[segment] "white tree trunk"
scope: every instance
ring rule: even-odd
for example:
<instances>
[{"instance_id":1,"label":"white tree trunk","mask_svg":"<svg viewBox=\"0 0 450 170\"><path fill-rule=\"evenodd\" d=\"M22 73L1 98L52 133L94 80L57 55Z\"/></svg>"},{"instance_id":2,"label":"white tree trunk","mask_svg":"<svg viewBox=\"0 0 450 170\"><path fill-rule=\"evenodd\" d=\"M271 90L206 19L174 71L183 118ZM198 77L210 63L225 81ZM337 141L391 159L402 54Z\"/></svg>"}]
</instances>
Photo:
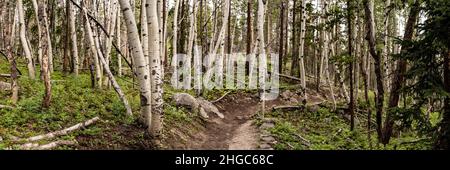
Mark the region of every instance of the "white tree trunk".
<instances>
[{"instance_id":1,"label":"white tree trunk","mask_svg":"<svg viewBox=\"0 0 450 170\"><path fill-rule=\"evenodd\" d=\"M128 32L128 41L131 50L134 63L133 65L136 71L137 77L139 82L140 88L141 116L142 114L144 121L146 125L150 127L151 121L151 85L149 80L150 78L149 73L149 68L146 63L147 63L143 52L141 43L139 39L139 35L136 22L134 16L134 14L131 8L130 2L126 0L119 0L120 6L125 19Z\"/></svg>"},{"instance_id":2,"label":"white tree trunk","mask_svg":"<svg viewBox=\"0 0 450 170\"><path fill-rule=\"evenodd\" d=\"M176 55L177 53L177 48L178 34L177 36L178 32L178 14L180 2L182 0L176 0L175 5L174 13L173 24L173 46L172 44L173 52L173 57L172 55L173 59Z\"/></svg>"},{"instance_id":3,"label":"white tree trunk","mask_svg":"<svg viewBox=\"0 0 450 170\"><path fill-rule=\"evenodd\" d=\"M29 76L31 79L35 79L35 70L32 57L31 51L29 47L26 35L25 21L23 4L22 0L17 0L18 11L19 17L20 33L20 37L25 56L27 60L27 64L29 75Z\"/></svg>"},{"instance_id":4,"label":"white tree trunk","mask_svg":"<svg viewBox=\"0 0 450 170\"><path fill-rule=\"evenodd\" d=\"M119 49L123 49L121 47L121 23L120 14L120 10L117 10L117 29L116 27L117 35L116 33L117 39L116 38L117 43L116 44ZM118 67L118 76L121 77L122 75L122 59L120 55L117 55ZM121 51L124 52L126 51Z\"/></svg>"},{"instance_id":5,"label":"white tree trunk","mask_svg":"<svg viewBox=\"0 0 450 170\"><path fill-rule=\"evenodd\" d=\"M72 41L71 46L72 52L73 66L73 70L76 77L79 73L79 62L78 53L78 49L77 42L78 44L77 38L77 34L75 24L75 19L74 12L72 7L73 5L69 2L68 1L69 9L69 19L71 40Z\"/></svg>"},{"instance_id":6,"label":"white tree trunk","mask_svg":"<svg viewBox=\"0 0 450 170\"><path fill-rule=\"evenodd\" d=\"M107 31L109 34L109 38L107 35L106 38L106 45L105 60L107 64L108 68L110 66L111 56L112 42L115 36L115 32L117 17L118 12L117 14L118 5L116 0L112 0L112 2L110 5L110 11L109 9L108 14L111 18L108 20L108 24ZM104 78L104 83L106 85L108 86L106 87L110 87L109 76Z\"/></svg>"},{"instance_id":7,"label":"white tree trunk","mask_svg":"<svg viewBox=\"0 0 450 170\"><path fill-rule=\"evenodd\" d=\"M146 1L147 0L143 0L142 2L141 15L140 21L141 27L141 40L144 57L146 60L147 64L149 64L151 59L149 57L149 27L147 18L147 8L144 6L148 5ZM152 44L153 47L154 44ZM151 42L153 43L155 42Z\"/></svg>"},{"instance_id":8,"label":"white tree trunk","mask_svg":"<svg viewBox=\"0 0 450 170\"><path fill-rule=\"evenodd\" d=\"M230 0L225 0L223 9L222 26L221 28L216 42L217 42L214 47L214 49L211 54L217 54L219 47L223 47L225 43L225 37L227 28L229 23L228 24L228 19L229 11L228 13L231 4ZM263 18L264 16L264 10L263 12ZM264 32L263 35L264 37ZM264 22L263 20L262 22ZM265 48L264 46L263 48Z\"/></svg>"},{"instance_id":9,"label":"white tree trunk","mask_svg":"<svg viewBox=\"0 0 450 170\"><path fill-rule=\"evenodd\" d=\"M258 69L259 75L259 83L260 87L262 90L261 98L262 102L262 117L264 117L265 111L265 104L266 84L265 84L267 69L267 63L265 47L264 34L265 9L265 2L262 0L258 0L257 25L257 48L254 49L258 52L255 53L258 55L259 65L259 71Z\"/></svg>"},{"instance_id":10,"label":"white tree trunk","mask_svg":"<svg viewBox=\"0 0 450 170\"><path fill-rule=\"evenodd\" d=\"M196 38L195 31L196 26L197 6L197 0L193 0L192 13L190 20L191 23L190 24L189 36L188 43L187 56L190 58L192 58L192 53L193 47L195 44L195 36Z\"/></svg>"},{"instance_id":11,"label":"white tree trunk","mask_svg":"<svg viewBox=\"0 0 450 170\"><path fill-rule=\"evenodd\" d=\"M384 47L382 51L383 59L382 57L384 64L383 62L384 73L383 73L385 78L383 81L386 88L387 90L391 89L389 88L390 82L390 78L389 77L391 68L389 66L389 62L388 64L390 51L389 48L389 33L390 21L391 11L393 11L389 8L393 8L391 6L391 0L387 0L385 1L384 18L384 24L383 41Z\"/></svg>"},{"instance_id":12,"label":"white tree trunk","mask_svg":"<svg viewBox=\"0 0 450 170\"><path fill-rule=\"evenodd\" d=\"M42 3L38 5L39 7L38 13L39 19L39 24L44 26L44 28L41 32L40 36L42 41L42 46L43 52L41 69L42 71L41 75L42 75L44 82L45 89L44 98L42 103L42 107L47 109L50 105L51 99L51 90L52 88L50 80L51 80L50 60L49 56L50 56L52 52L50 46L51 42L49 38L48 33L49 27L48 29L47 14L47 3L45 2L40 2Z\"/></svg>"},{"instance_id":13,"label":"white tree trunk","mask_svg":"<svg viewBox=\"0 0 450 170\"><path fill-rule=\"evenodd\" d=\"M99 55L96 45L96 39L94 36L90 23L87 13L86 9L83 9L84 15L86 20L85 27L85 28L87 32L90 48L90 49L92 53L92 58L94 59L95 71L96 85L97 87L101 87L102 82L101 79L102 72L101 71L99 62L98 57L98 53Z\"/></svg>"},{"instance_id":14,"label":"white tree trunk","mask_svg":"<svg viewBox=\"0 0 450 170\"><path fill-rule=\"evenodd\" d=\"M38 59L39 65L42 65L42 39L40 35L41 35L41 30L42 32L41 25L39 24L37 24L38 34L39 35L38 38ZM32 0L32 2L34 10L36 16L35 19L36 17L36 22L39 23L39 16L38 18L39 12L38 7L37 0ZM42 73L41 75L42 78ZM40 71L42 72L42 70Z\"/></svg>"},{"instance_id":15,"label":"white tree trunk","mask_svg":"<svg viewBox=\"0 0 450 170\"><path fill-rule=\"evenodd\" d=\"M49 69L50 73L53 73L54 69L53 62L53 52L51 39L50 34L50 27L49 25L47 12L44 12L44 22L47 34L47 36L46 36L48 44L47 43L48 49L48 59ZM47 7L46 8L47 10Z\"/></svg>"},{"instance_id":16,"label":"white tree trunk","mask_svg":"<svg viewBox=\"0 0 450 170\"><path fill-rule=\"evenodd\" d=\"M301 83L304 97L305 101L307 100L306 87L306 72L304 61L305 54L304 51L305 42L306 28L306 20L307 16L306 9L306 2L307 1L303 0L301 4L302 14L301 22L300 37L299 57L300 58L299 62L301 78Z\"/></svg>"},{"instance_id":17,"label":"white tree trunk","mask_svg":"<svg viewBox=\"0 0 450 170\"><path fill-rule=\"evenodd\" d=\"M162 78L161 69L160 40L160 29L158 17L158 10L156 1L152 0L147 0L147 13L148 21L149 49L149 56L151 60L149 64L150 68L152 96L152 109L153 113L151 126L149 131L151 136L155 139L158 139L161 134L163 117L163 100L162 95L163 91L162 86L163 83Z\"/></svg>"}]
</instances>

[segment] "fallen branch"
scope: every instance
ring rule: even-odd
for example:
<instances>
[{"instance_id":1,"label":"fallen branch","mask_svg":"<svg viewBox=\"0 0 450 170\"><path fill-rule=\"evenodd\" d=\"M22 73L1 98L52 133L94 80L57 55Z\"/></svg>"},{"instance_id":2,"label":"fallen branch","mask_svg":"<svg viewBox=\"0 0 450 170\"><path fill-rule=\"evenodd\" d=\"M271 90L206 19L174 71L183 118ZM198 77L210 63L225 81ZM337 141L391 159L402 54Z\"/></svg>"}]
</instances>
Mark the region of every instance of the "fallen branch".
<instances>
[{"instance_id":1,"label":"fallen branch","mask_svg":"<svg viewBox=\"0 0 450 170\"><path fill-rule=\"evenodd\" d=\"M428 140L431 138L418 138L420 139L416 139L411 141L404 141L399 143L399 145L408 144L412 144L424 141L424 140Z\"/></svg>"},{"instance_id":2,"label":"fallen branch","mask_svg":"<svg viewBox=\"0 0 450 170\"><path fill-rule=\"evenodd\" d=\"M62 145L76 145L78 142L75 140L59 140L61 141L57 141L49 143L44 145L40 145L37 143L27 143L20 146L19 149L28 150L49 150Z\"/></svg>"},{"instance_id":3,"label":"fallen branch","mask_svg":"<svg viewBox=\"0 0 450 170\"><path fill-rule=\"evenodd\" d=\"M309 147L311 145L309 140L306 139L298 134L295 134L295 136L299 138L301 140L302 140L305 145Z\"/></svg>"},{"instance_id":4,"label":"fallen branch","mask_svg":"<svg viewBox=\"0 0 450 170\"><path fill-rule=\"evenodd\" d=\"M81 123L79 123L75 125L65 129L49 133L32 137L25 139L22 140L26 142L32 142L44 139L50 139L59 136L65 135L69 133L78 129L86 127L101 119L99 117L95 117L93 118ZM16 141L22 141L21 139L20 139Z\"/></svg>"},{"instance_id":5,"label":"fallen branch","mask_svg":"<svg viewBox=\"0 0 450 170\"><path fill-rule=\"evenodd\" d=\"M305 107L301 106L291 106L287 105L289 106L277 106L273 107L272 111L273 110L284 110L289 109L287 110L294 109L301 109Z\"/></svg>"},{"instance_id":6,"label":"fallen branch","mask_svg":"<svg viewBox=\"0 0 450 170\"><path fill-rule=\"evenodd\" d=\"M217 99L211 102L212 103L216 103L223 99L225 97L230 93L232 92L230 91L228 91L228 92L224 94L224 95Z\"/></svg>"},{"instance_id":7,"label":"fallen branch","mask_svg":"<svg viewBox=\"0 0 450 170\"><path fill-rule=\"evenodd\" d=\"M277 74L281 77L282 77L294 80L302 82L300 81L303 81L299 78L287 75L281 74Z\"/></svg>"},{"instance_id":8,"label":"fallen branch","mask_svg":"<svg viewBox=\"0 0 450 170\"><path fill-rule=\"evenodd\" d=\"M15 108L11 106L1 105L0 105L0 109L13 109Z\"/></svg>"},{"instance_id":9,"label":"fallen branch","mask_svg":"<svg viewBox=\"0 0 450 170\"><path fill-rule=\"evenodd\" d=\"M0 74L0 77L9 78L11 77L11 74ZM17 76L20 77L20 75Z\"/></svg>"}]
</instances>

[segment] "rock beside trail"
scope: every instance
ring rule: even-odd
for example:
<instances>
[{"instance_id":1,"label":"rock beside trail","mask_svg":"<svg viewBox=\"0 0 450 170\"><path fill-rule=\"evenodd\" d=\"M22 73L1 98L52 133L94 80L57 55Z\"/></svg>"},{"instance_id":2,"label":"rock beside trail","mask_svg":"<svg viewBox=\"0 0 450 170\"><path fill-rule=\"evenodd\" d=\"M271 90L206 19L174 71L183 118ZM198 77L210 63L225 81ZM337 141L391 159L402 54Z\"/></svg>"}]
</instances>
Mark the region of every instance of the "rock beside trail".
<instances>
[{"instance_id":1,"label":"rock beside trail","mask_svg":"<svg viewBox=\"0 0 450 170\"><path fill-rule=\"evenodd\" d=\"M289 90L287 90L281 93L281 95L282 99L287 100L288 100L294 96L294 93Z\"/></svg>"},{"instance_id":2,"label":"rock beside trail","mask_svg":"<svg viewBox=\"0 0 450 170\"><path fill-rule=\"evenodd\" d=\"M226 117L219 111L219 110L215 105L205 99L199 98L198 99L189 94L185 93L175 93L172 98L174 102L177 106L181 106L186 107L191 109L195 112L198 112L201 117L206 119L210 118L208 114L214 113L212 114L215 114L222 119Z\"/></svg>"},{"instance_id":3,"label":"rock beside trail","mask_svg":"<svg viewBox=\"0 0 450 170\"><path fill-rule=\"evenodd\" d=\"M197 99L189 94L185 93L175 93L172 98L176 105L179 106L189 107L189 108L194 110L198 110L199 106Z\"/></svg>"},{"instance_id":4,"label":"rock beside trail","mask_svg":"<svg viewBox=\"0 0 450 170\"><path fill-rule=\"evenodd\" d=\"M0 81L0 90L5 90L6 91L11 90L11 84L9 83Z\"/></svg>"},{"instance_id":5,"label":"rock beside trail","mask_svg":"<svg viewBox=\"0 0 450 170\"><path fill-rule=\"evenodd\" d=\"M201 108L202 108L208 113L214 113L219 117L223 119L224 118L225 118L224 116L218 109L215 105L208 101L204 99L200 98L196 100L198 101L198 102Z\"/></svg>"}]
</instances>

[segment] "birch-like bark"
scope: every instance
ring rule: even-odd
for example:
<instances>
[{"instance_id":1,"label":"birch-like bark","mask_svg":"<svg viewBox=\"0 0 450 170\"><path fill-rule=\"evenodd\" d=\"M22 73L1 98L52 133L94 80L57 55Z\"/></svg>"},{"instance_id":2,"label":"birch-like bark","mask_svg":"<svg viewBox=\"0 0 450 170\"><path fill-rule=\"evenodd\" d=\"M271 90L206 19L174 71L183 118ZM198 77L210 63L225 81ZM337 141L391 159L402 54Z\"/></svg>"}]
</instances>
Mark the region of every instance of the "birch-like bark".
<instances>
[{"instance_id":1,"label":"birch-like bark","mask_svg":"<svg viewBox=\"0 0 450 170\"><path fill-rule=\"evenodd\" d=\"M389 62L388 64L390 52L389 47L389 29L390 25L391 7L391 0L387 0L385 1L384 12L384 23L383 40L384 48L382 49L383 63L384 72L383 73L385 78L383 81L385 86L388 91L389 89L389 76L391 68L389 66Z\"/></svg>"},{"instance_id":2,"label":"birch-like bark","mask_svg":"<svg viewBox=\"0 0 450 170\"><path fill-rule=\"evenodd\" d=\"M260 87L262 90L261 98L262 102L262 117L264 117L265 111L265 101L266 87L265 83L267 70L266 53L265 49L264 32L265 11L265 2L262 0L258 0L258 10L257 15L258 13L257 24L257 48L255 48L256 54L258 55L259 65L259 83Z\"/></svg>"},{"instance_id":3,"label":"birch-like bark","mask_svg":"<svg viewBox=\"0 0 450 170\"><path fill-rule=\"evenodd\" d=\"M151 85L149 79L150 78L149 73L149 68L146 63L143 52L141 43L139 39L139 35L136 22L134 16L134 14L131 8L130 2L126 0L119 0L120 5L125 21L127 28L128 36L128 41L134 62L133 66L134 66L139 83L140 89L139 88L140 93L141 113L143 119L145 124L150 128L151 121L150 123L151 117Z\"/></svg>"},{"instance_id":4,"label":"birch-like bark","mask_svg":"<svg viewBox=\"0 0 450 170\"><path fill-rule=\"evenodd\" d=\"M142 7L140 13L141 11L140 25L141 23L141 32L140 32L142 48L144 54L144 58L145 58L148 65L150 64L151 60L151 59L149 56L149 27L147 14L148 16L147 9L148 3L146 0L142 0ZM152 44L153 47L156 44Z\"/></svg>"},{"instance_id":5,"label":"birch-like bark","mask_svg":"<svg viewBox=\"0 0 450 170\"><path fill-rule=\"evenodd\" d=\"M75 20L74 11L72 7L73 5L69 2L68 1L69 9L69 18L68 18L70 26L71 44L72 55L73 65L73 71L76 77L79 73L79 64L78 49L77 42L78 44L77 38L77 34L75 24Z\"/></svg>"},{"instance_id":6,"label":"birch-like bark","mask_svg":"<svg viewBox=\"0 0 450 170\"><path fill-rule=\"evenodd\" d=\"M121 23L120 14L120 10L117 10L117 24L116 24L117 26L116 31L117 31L116 35L117 34L116 44L119 49L122 49L121 42L122 37L121 36ZM122 59L120 55L117 55L118 69L118 76L121 77L122 75Z\"/></svg>"},{"instance_id":7,"label":"birch-like bark","mask_svg":"<svg viewBox=\"0 0 450 170\"><path fill-rule=\"evenodd\" d=\"M147 9L148 24L149 46L149 56L151 60L149 64L150 66L151 87L152 93L152 108L153 114L152 116L150 130L149 128L150 136L154 139L159 139L163 125L162 123L163 119L163 100L162 95L163 91L162 86L163 82L162 80L161 57L160 52L161 52L159 43L160 41L160 29L158 17L158 9L156 1L152 0L148 0L146 5Z\"/></svg>"},{"instance_id":8,"label":"birch-like bark","mask_svg":"<svg viewBox=\"0 0 450 170\"><path fill-rule=\"evenodd\" d=\"M109 8L111 9L108 11L108 15L112 18L110 18L107 23L108 26L107 31L109 34L109 38L108 36L104 37L106 38L106 45L105 60L109 68L111 60L111 55L112 43L115 36L115 31L117 18L118 12L117 14L118 5L116 0L112 0L112 2ZM104 80L104 84L108 86L106 87L110 87L109 76L106 76Z\"/></svg>"},{"instance_id":9,"label":"birch-like bark","mask_svg":"<svg viewBox=\"0 0 450 170\"><path fill-rule=\"evenodd\" d=\"M304 61L305 55L305 47L304 49L305 44L306 26L306 20L307 16L306 9L306 2L307 1L303 0L301 4L301 11L302 9L301 18L300 38L299 54L299 58L300 58L299 62L301 79L301 84L303 92L304 98L304 102L308 101L307 100L306 87L306 73Z\"/></svg>"},{"instance_id":10,"label":"birch-like bark","mask_svg":"<svg viewBox=\"0 0 450 170\"><path fill-rule=\"evenodd\" d=\"M230 7L230 0L225 0L223 9L222 26L219 33L216 43L213 50L211 54L217 54L218 49L221 47L223 48L225 43L225 35L228 23L228 10ZM264 37L264 32L263 35Z\"/></svg>"},{"instance_id":11,"label":"birch-like bark","mask_svg":"<svg viewBox=\"0 0 450 170\"><path fill-rule=\"evenodd\" d=\"M7 25L9 24L11 25L6 27L6 41L10 40L8 41L10 42L5 42L7 50L7 58L10 65L10 67L11 77L10 75L11 81L10 88L12 93L11 97L11 101L14 106L18 102L19 96L19 95L18 74L17 69L16 59L13 53L13 48L15 45L15 30L16 22L15 18L16 18L18 14L17 8L16 6L13 10L9 10L9 15L7 19L8 21Z\"/></svg>"},{"instance_id":12,"label":"birch-like bark","mask_svg":"<svg viewBox=\"0 0 450 170\"><path fill-rule=\"evenodd\" d=\"M91 26L87 13L86 9L85 8L83 9L85 20L86 20L85 27L88 37L87 37L89 41L90 49L92 53L92 58L94 59L95 71L95 79L96 87L101 87L102 82L101 79L102 72L101 71L99 62L98 57L99 54L96 45L96 39L94 36L93 30L92 30Z\"/></svg>"},{"instance_id":13,"label":"birch-like bark","mask_svg":"<svg viewBox=\"0 0 450 170\"><path fill-rule=\"evenodd\" d=\"M42 41L42 45L43 53L42 58L41 73L44 81L45 91L43 100L42 105L43 108L47 108L50 106L51 98L51 87L52 89L51 80L50 59L51 49L49 44L51 44L48 34L49 28L48 29L47 15L46 13L47 9L47 5L46 1L39 3L39 24L43 26L43 29L40 36Z\"/></svg>"},{"instance_id":14,"label":"birch-like bark","mask_svg":"<svg viewBox=\"0 0 450 170\"><path fill-rule=\"evenodd\" d=\"M38 5L37 0L32 0L32 2L34 10L36 17L37 28L38 32L38 59L39 65L42 65L42 49L43 51L42 42L43 40L41 38L42 30L39 19ZM43 79L42 75L41 73L41 79ZM39 71L42 73L42 70ZM41 66L40 68L42 68Z\"/></svg>"},{"instance_id":15,"label":"birch-like bark","mask_svg":"<svg viewBox=\"0 0 450 170\"><path fill-rule=\"evenodd\" d=\"M27 61L27 65L29 76L31 79L35 79L35 70L33 62L32 55L31 51L29 47L26 35L25 21L23 4L22 0L17 0L18 11L19 19L20 33L20 37L22 45Z\"/></svg>"},{"instance_id":16,"label":"birch-like bark","mask_svg":"<svg viewBox=\"0 0 450 170\"><path fill-rule=\"evenodd\" d=\"M192 52L195 41L196 34L195 36L196 23L197 5L197 0L193 0L192 13L190 20L190 25L189 36L188 43L187 56L190 58L192 58Z\"/></svg>"}]
</instances>

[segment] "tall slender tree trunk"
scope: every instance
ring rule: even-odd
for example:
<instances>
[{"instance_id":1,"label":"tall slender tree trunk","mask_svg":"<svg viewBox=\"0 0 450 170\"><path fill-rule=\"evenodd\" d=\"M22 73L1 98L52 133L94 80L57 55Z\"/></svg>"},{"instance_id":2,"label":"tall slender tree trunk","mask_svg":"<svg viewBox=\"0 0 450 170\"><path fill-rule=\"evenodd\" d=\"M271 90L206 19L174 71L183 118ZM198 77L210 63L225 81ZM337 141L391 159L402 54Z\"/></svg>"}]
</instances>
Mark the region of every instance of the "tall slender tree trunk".
<instances>
[{"instance_id":1,"label":"tall slender tree trunk","mask_svg":"<svg viewBox=\"0 0 450 170\"><path fill-rule=\"evenodd\" d=\"M397 107L399 102L400 96L400 91L405 80L405 74L407 66L407 62L401 58L397 63L397 68L393 78L391 87L392 87L388 105L389 109L393 109ZM411 7L408 19L406 24L404 37L403 40L408 41L412 40L414 35L414 30L420 11L420 0L415 0L415 4ZM385 146L388 144L392 135L393 128L394 122L393 117L393 113L388 113L385 121L383 133L383 138L382 142ZM402 47L402 51L404 52L408 49L406 47Z\"/></svg>"},{"instance_id":2,"label":"tall slender tree trunk","mask_svg":"<svg viewBox=\"0 0 450 170\"><path fill-rule=\"evenodd\" d=\"M117 13L117 17L116 32L117 30L116 36L117 34L116 44L119 49L123 49L121 48L122 46L121 27L120 10L118 10ZM120 55L117 55L118 69L118 76L121 77L122 75L122 59ZM125 52L124 50L123 52Z\"/></svg>"},{"instance_id":3,"label":"tall slender tree trunk","mask_svg":"<svg viewBox=\"0 0 450 170\"><path fill-rule=\"evenodd\" d=\"M68 18L70 26L71 44L72 53L73 67L73 72L75 75L76 77L79 73L79 62L78 49L77 42L78 44L77 38L77 34L75 24L75 18L73 9L71 3L68 3L69 7L69 18Z\"/></svg>"},{"instance_id":4,"label":"tall slender tree trunk","mask_svg":"<svg viewBox=\"0 0 450 170\"><path fill-rule=\"evenodd\" d=\"M231 20L232 16L231 15L231 7L229 7L227 13L228 11L227 26L227 32L226 30L227 39L226 52L227 54L231 54L232 48L232 35L231 24L232 26ZM194 4L195 4L195 0L194 0ZM195 12L194 14L196 14Z\"/></svg>"},{"instance_id":5,"label":"tall slender tree trunk","mask_svg":"<svg viewBox=\"0 0 450 170\"><path fill-rule=\"evenodd\" d=\"M96 40L94 36L93 30L92 30L91 26L87 13L86 9L83 9L85 20L86 20L85 27L87 34L89 42L90 47L88 48L91 50L92 54L92 58L94 59L95 75L95 86L97 87L101 87L102 82L101 79L102 72L101 71L99 62L98 57L99 54L96 45Z\"/></svg>"},{"instance_id":6,"label":"tall slender tree trunk","mask_svg":"<svg viewBox=\"0 0 450 170\"><path fill-rule=\"evenodd\" d=\"M159 26L158 17L158 12L157 3L153 0L147 0L147 11L149 35L149 55L151 59L150 66L150 71L152 96L152 105L153 117L152 115L150 130L149 128L150 136L156 141L160 138L163 126L163 100L162 95L163 91L162 86L163 83L162 78L162 72L160 52L160 46L154 44L159 44L160 40L161 27Z\"/></svg>"},{"instance_id":7,"label":"tall slender tree trunk","mask_svg":"<svg viewBox=\"0 0 450 170\"><path fill-rule=\"evenodd\" d=\"M43 51L42 42L43 40L41 39L42 29L39 20L39 13L37 0L32 0L32 2L34 10L36 17L37 28L38 32L38 60L40 67L42 64L42 49ZM40 73L40 78L43 79L42 69L41 71L40 69L41 75ZM40 68L42 68L41 66Z\"/></svg>"},{"instance_id":8,"label":"tall slender tree trunk","mask_svg":"<svg viewBox=\"0 0 450 170\"><path fill-rule=\"evenodd\" d=\"M286 2L283 0L281 2L280 20L280 27L279 44L279 62L280 64L279 69L279 73L282 74L283 72L283 68L284 48L284 37L285 39L284 30L284 21L286 6Z\"/></svg>"},{"instance_id":9,"label":"tall slender tree trunk","mask_svg":"<svg viewBox=\"0 0 450 170\"><path fill-rule=\"evenodd\" d=\"M47 3L44 1L39 4L39 24L44 27L43 28L43 29L40 36L42 41L42 47L43 51L42 62L41 68L44 82L45 90L44 96L42 104L42 108L46 109L50 106L51 98L51 91L52 87L51 82L50 58L49 57L51 52L52 52L49 44L51 44L50 39L48 35L49 30L48 26L47 17L46 12L47 14Z\"/></svg>"},{"instance_id":10,"label":"tall slender tree trunk","mask_svg":"<svg viewBox=\"0 0 450 170\"><path fill-rule=\"evenodd\" d=\"M151 63L151 59L149 56L149 33L149 27L150 25L147 18L148 13L147 12L147 6L149 5L147 1L146 0L142 0L141 5L142 5L140 13L141 17L140 20L141 30L140 35L143 53L144 53L144 57L146 60L147 64L149 64ZM156 45L157 44L152 44L152 46ZM152 43L154 43L153 40Z\"/></svg>"},{"instance_id":11,"label":"tall slender tree trunk","mask_svg":"<svg viewBox=\"0 0 450 170\"><path fill-rule=\"evenodd\" d=\"M366 21L367 38L369 46L369 51L371 55L374 60L374 63L376 79L377 92L376 97L376 114L377 132L379 141L381 142L382 136L382 119L384 100L384 90L383 77L381 58L381 50L376 48L377 44L375 35L376 31L374 12L374 0L364 0L364 5Z\"/></svg>"},{"instance_id":12,"label":"tall slender tree trunk","mask_svg":"<svg viewBox=\"0 0 450 170\"><path fill-rule=\"evenodd\" d=\"M354 8L352 3L351 0L347 0L348 16L348 23L347 27L348 31L348 46L349 56L352 58L350 63L349 66L350 86L350 99L349 108L351 119L351 123L350 128L353 132L354 128L355 119L354 121L355 114L354 111L355 104L354 93L354 83L353 64L353 30L354 26L353 21L353 8Z\"/></svg>"},{"instance_id":13,"label":"tall slender tree trunk","mask_svg":"<svg viewBox=\"0 0 450 170\"><path fill-rule=\"evenodd\" d=\"M48 44L48 60L49 70L52 74L54 70L53 61L53 50L51 38L50 33L50 25L48 21L49 20L48 17L47 12L42 13L44 14L45 22L46 26L43 27L48 30L44 30L47 32L46 37L42 37L45 38L47 38ZM48 8L46 7L45 7L46 9Z\"/></svg>"},{"instance_id":14,"label":"tall slender tree trunk","mask_svg":"<svg viewBox=\"0 0 450 170\"><path fill-rule=\"evenodd\" d=\"M137 79L138 77L140 89L141 114L146 125L150 128L151 118L151 85L149 79L150 78L149 73L150 73L149 68L146 63L143 52L141 43L139 39L139 35L136 22L134 16L134 14L131 8L130 2L126 0L119 0L122 12L124 16L128 34L128 40L134 61L133 65L136 71Z\"/></svg>"},{"instance_id":15,"label":"tall slender tree trunk","mask_svg":"<svg viewBox=\"0 0 450 170\"><path fill-rule=\"evenodd\" d=\"M196 25L197 19L196 21L197 7L197 0L193 0L192 11L191 17L190 20L191 21L190 24L189 34L188 43L187 56L190 58L192 58L192 51L195 44L195 40L197 36L196 35Z\"/></svg>"},{"instance_id":16,"label":"tall slender tree trunk","mask_svg":"<svg viewBox=\"0 0 450 170\"><path fill-rule=\"evenodd\" d=\"M264 34L265 9L266 4L265 4L264 0L258 0L258 8L257 29L257 49L255 49L257 56L258 54L259 66L259 71L258 69L259 75L259 83L262 93L261 92L262 108L262 114L264 117L265 107L265 101L266 87L265 83L267 70L266 55L265 47Z\"/></svg>"},{"instance_id":17,"label":"tall slender tree trunk","mask_svg":"<svg viewBox=\"0 0 450 170\"><path fill-rule=\"evenodd\" d=\"M66 74L69 72L69 64L70 46L70 33L69 29L70 25L70 21L68 20L66 20L62 23L64 23L64 43L64 47L63 52L64 50L63 57L63 73ZM70 1L66 1L65 4L65 13L67 18L70 18Z\"/></svg>"},{"instance_id":18,"label":"tall slender tree trunk","mask_svg":"<svg viewBox=\"0 0 450 170\"><path fill-rule=\"evenodd\" d=\"M300 60L299 61L300 70L301 80L301 85L303 89L304 101L302 102L306 103L307 99L306 88L306 77L305 58L305 49L306 23L307 15L306 4L306 0L302 0L301 6L302 14L301 18L300 37L299 56Z\"/></svg>"},{"instance_id":19,"label":"tall slender tree trunk","mask_svg":"<svg viewBox=\"0 0 450 170\"><path fill-rule=\"evenodd\" d=\"M35 69L33 61L32 53L31 52L29 44L28 46L28 41L26 35L25 20L23 4L22 0L17 0L18 12L19 16L20 36L21 41L22 45L27 61L27 65L29 76L31 79L35 79Z\"/></svg>"},{"instance_id":20,"label":"tall slender tree trunk","mask_svg":"<svg viewBox=\"0 0 450 170\"><path fill-rule=\"evenodd\" d=\"M297 0L294 0L293 4L292 17L293 15L292 24L292 56L291 71L291 75L294 76L295 76L297 68L298 68L298 56L299 52L297 44L297 18Z\"/></svg>"},{"instance_id":21,"label":"tall slender tree trunk","mask_svg":"<svg viewBox=\"0 0 450 170\"><path fill-rule=\"evenodd\" d=\"M6 33L5 38L6 42L3 42L6 44L7 56L8 61L10 65L11 79L11 93L12 91L11 100L12 104L15 105L17 104L19 97L18 73L17 68L16 59L13 52L14 51L13 49L15 45L15 32L16 22L15 18L17 17L18 13L17 7L11 8L13 7L8 7L8 5L6 5L8 15L6 19L7 19Z\"/></svg>"},{"instance_id":22,"label":"tall slender tree trunk","mask_svg":"<svg viewBox=\"0 0 450 170\"><path fill-rule=\"evenodd\" d=\"M439 135L436 143L435 144L435 149L439 149L448 150L450 147L450 98L448 95L444 100L443 114L443 118L440 123L441 134ZM450 93L450 45L447 45L447 52L444 52L443 56L444 60L444 66L443 64L444 70L444 75L443 73L444 79L444 88L447 93Z\"/></svg>"},{"instance_id":23,"label":"tall slender tree trunk","mask_svg":"<svg viewBox=\"0 0 450 170\"><path fill-rule=\"evenodd\" d=\"M179 2L183 0L176 0L174 10L173 27L173 39L172 50L173 54L172 59L173 61L177 54L178 33L178 13L180 4L181 3Z\"/></svg>"},{"instance_id":24,"label":"tall slender tree trunk","mask_svg":"<svg viewBox=\"0 0 450 170\"><path fill-rule=\"evenodd\" d=\"M384 85L386 88L386 90L389 90L389 78L388 78L390 74L389 59L390 52L389 47L389 35L390 19L392 8L391 4L391 0L387 0L385 1L384 14L384 24L383 41L384 47L382 50L383 59L384 77L385 77L384 81Z\"/></svg>"},{"instance_id":25,"label":"tall slender tree trunk","mask_svg":"<svg viewBox=\"0 0 450 170\"><path fill-rule=\"evenodd\" d=\"M247 38L246 51L247 55L251 54L252 52L253 35L252 28L252 19L253 11L252 13L253 4L253 0L248 0L247 3Z\"/></svg>"}]
</instances>

